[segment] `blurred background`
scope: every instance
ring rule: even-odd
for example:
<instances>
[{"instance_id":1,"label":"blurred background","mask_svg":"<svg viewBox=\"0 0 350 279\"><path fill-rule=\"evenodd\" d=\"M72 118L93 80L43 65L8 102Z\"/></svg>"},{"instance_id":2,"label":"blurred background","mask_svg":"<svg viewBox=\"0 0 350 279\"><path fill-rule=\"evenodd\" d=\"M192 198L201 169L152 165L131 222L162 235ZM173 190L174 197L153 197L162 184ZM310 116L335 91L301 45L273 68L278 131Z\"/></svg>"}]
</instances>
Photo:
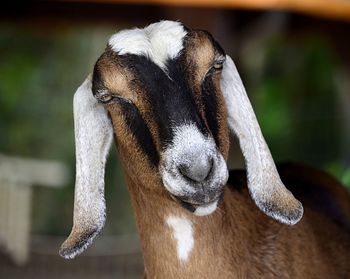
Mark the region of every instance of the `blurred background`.
<instances>
[{"instance_id":1,"label":"blurred background","mask_svg":"<svg viewBox=\"0 0 350 279\"><path fill-rule=\"evenodd\" d=\"M102 235L88 251L74 261L66 261L58 257L59 246L70 231L72 224L75 161L73 132L72 97L76 89L92 70L94 63L103 51L110 36L119 30L136 26L141 27L162 19L180 20L190 28L209 30L234 60L241 75L269 146L276 161L299 161L323 169L337 177L346 187L350 186L350 2L337 0L276 1L232 0L134 0L130 1L106 0L72 1L68 0L3 4L0 13L0 278L142 278L143 270L142 259L130 200L116 152L112 150L106 173L107 224ZM232 162L235 167L240 167L240 159Z\"/></svg>"}]
</instances>

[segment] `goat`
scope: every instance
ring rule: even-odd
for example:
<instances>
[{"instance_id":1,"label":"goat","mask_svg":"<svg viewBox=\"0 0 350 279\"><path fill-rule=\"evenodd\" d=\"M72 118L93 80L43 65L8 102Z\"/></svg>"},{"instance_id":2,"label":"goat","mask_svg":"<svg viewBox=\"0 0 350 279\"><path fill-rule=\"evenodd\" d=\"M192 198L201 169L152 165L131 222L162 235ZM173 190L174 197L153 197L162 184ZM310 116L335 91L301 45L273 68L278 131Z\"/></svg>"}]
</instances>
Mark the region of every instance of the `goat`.
<instances>
[{"instance_id":1,"label":"goat","mask_svg":"<svg viewBox=\"0 0 350 279\"><path fill-rule=\"evenodd\" d=\"M338 182L320 171L293 164L279 166L280 177L264 138L234 63L210 34L205 31L188 29L178 22L162 21L141 29L124 30L111 37L105 50L96 63L93 72L78 89L74 97L74 111L76 150L76 180L73 230L60 249L60 255L67 259L73 258L83 252L100 233L105 223L104 170L113 135L122 161L140 235L146 278L350 278L350 244L349 235L350 205L348 193ZM228 156L230 132L237 138L245 158L247 172L227 170L226 161ZM304 204L305 213L302 205L284 185L282 179Z\"/></svg>"}]
</instances>

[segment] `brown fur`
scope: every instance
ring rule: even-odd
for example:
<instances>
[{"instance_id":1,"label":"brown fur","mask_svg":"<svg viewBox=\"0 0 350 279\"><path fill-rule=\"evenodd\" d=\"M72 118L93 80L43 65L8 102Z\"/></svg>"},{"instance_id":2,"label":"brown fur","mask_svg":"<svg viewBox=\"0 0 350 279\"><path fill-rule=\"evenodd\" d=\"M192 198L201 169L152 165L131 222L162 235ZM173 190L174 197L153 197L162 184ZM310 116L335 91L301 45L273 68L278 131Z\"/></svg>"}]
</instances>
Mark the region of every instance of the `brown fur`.
<instances>
[{"instance_id":1,"label":"brown fur","mask_svg":"<svg viewBox=\"0 0 350 279\"><path fill-rule=\"evenodd\" d=\"M193 65L195 69L193 72L195 80L194 80L196 84L201 84L206 74L210 68L213 63L215 55L215 50L206 33L202 31L191 31L188 35L188 39L187 39L185 48L186 50L186 61L188 65Z\"/></svg>"},{"instance_id":2,"label":"brown fur","mask_svg":"<svg viewBox=\"0 0 350 279\"><path fill-rule=\"evenodd\" d=\"M234 179L236 185L230 185L225 191L223 202L214 214L204 217L197 217L181 207L164 193L158 194L147 190L139 191L140 187L128 176L128 186L131 194L141 240L147 278L308 278L349 278L350 274L349 258L350 246L349 231L339 224L330 216L319 211L315 208L305 207L305 214L302 220L295 226L283 225L271 219L258 210L249 196L245 182L246 178L244 172L239 172ZM177 259L176 243L172 236L172 232L165 222L168 215L184 217L192 221L194 225L194 247L187 262L182 263ZM326 175L317 171L298 165L283 167L282 177L288 186L296 177L300 183L297 187L307 187L309 177L300 178L295 170L305 170L313 177L321 177ZM329 183L332 179L328 175L319 187L333 190L329 193L331 198L340 197L336 200L341 205L350 203L348 195L340 195L345 190L336 183ZM293 174L283 175L290 170ZM349 210L343 214L350 214ZM296 196L302 200L302 196Z\"/></svg>"},{"instance_id":3,"label":"brown fur","mask_svg":"<svg viewBox=\"0 0 350 279\"><path fill-rule=\"evenodd\" d=\"M133 173L137 174L139 181L144 181L143 187L154 189L160 188L155 186L161 184L160 179L158 171L153 167L151 165L146 156L140 149L133 137L133 135L129 132L127 127L123 118L124 117L118 106L109 105L106 107L109 112L112 120L114 133L117 135L115 138L118 150L122 150L120 157L123 163L124 167Z\"/></svg>"},{"instance_id":4,"label":"brown fur","mask_svg":"<svg viewBox=\"0 0 350 279\"><path fill-rule=\"evenodd\" d=\"M133 92L130 87L131 82L133 78L132 72L130 72L126 66L125 68L120 58L119 60L117 55L111 50L107 48L105 52L101 56L96 64L96 68L98 68L102 75L103 82L107 90L113 95L117 95L130 100L134 100L136 96Z\"/></svg>"},{"instance_id":5,"label":"brown fur","mask_svg":"<svg viewBox=\"0 0 350 279\"><path fill-rule=\"evenodd\" d=\"M220 94L216 94L218 106L217 105L218 110L216 115L218 123L219 130L219 134L218 138L219 138L218 146L226 161L228 158L229 149L230 141L229 136L229 132L227 120L227 110L224 99L222 94L218 93ZM220 92L220 76L218 75L213 77L214 83L214 85L217 91Z\"/></svg>"}]
</instances>

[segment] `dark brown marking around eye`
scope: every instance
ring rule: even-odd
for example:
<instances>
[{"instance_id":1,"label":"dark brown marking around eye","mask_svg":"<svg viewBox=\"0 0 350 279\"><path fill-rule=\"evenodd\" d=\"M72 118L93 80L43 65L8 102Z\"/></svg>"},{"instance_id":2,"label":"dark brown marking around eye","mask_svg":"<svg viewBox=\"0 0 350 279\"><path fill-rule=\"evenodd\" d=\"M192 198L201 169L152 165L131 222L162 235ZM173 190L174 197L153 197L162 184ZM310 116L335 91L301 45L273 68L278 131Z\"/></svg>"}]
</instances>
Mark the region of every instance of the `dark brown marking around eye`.
<instances>
[{"instance_id":1,"label":"dark brown marking around eye","mask_svg":"<svg viewBox=\"0 0 350 279\"><path fill-rule=\"evenodd\" d=\"M130 87L130 82L134 77L133 73L129 69L123 65L123 61L116 54L106 51L100 58L96 65L99 69L101 73L102 79L105 87L112 95L116 95L123 98L131 100L135 97L134 96Z\"/></svg>"},{"instance_id":2,"label":"dark brown marking around eye","mask_svg":"<svg viewBox=\"0 0 350 279\"><path fill-rule=\"evenodd\" d=\"M211 67L215 58L215 51L212 43L205 32L201 31L192 31L189 35L187 44L186 49L186 62L195 68L195 80L197 83L201 82L204 78L206 74Z\"/></svg>"},{"instance_id":3,"label":"dark brown marking around eye","mask_svg":"<svg viewBox=\"0 0 350 279\"><path fill-rule=\"evenodd\" d=\"M105 53L101 56L96 65L99 70L104 88L110 94L121 98L134 104L143 119L147 125L159 153L161 146L158 128L152 115L152 109L146 97L147 95L144 86L140 80L138 74L132 64L130 56L120 56L107 49Z\"/></svg>"},{"instance_id":4,"label":"dark brown marking around eye","mask_svg":"<svg viewBox=\"0 0 350 279\"><path fill-rule=\"evenodd\" d=\"M207 128L210 129L206 118L202 95L202 84L205 77L212 64L215 57L215 53L214 48L206 33L202 31L190 31L185 44L185 60L187 72L188 79L188 83L190 87L193 94L194 99L199 112Z\"/></svg>"},{"instance_id":5,"label":"dark brown marking around eye","mask_svg":"<svg viewBox=\"0 0 350 279\"><path fill-rule=\"evenodd\" d=\"M213 135L220 150L226 158L228 152L229 144L229 140L226 117L227 113L220 87L220 71L221 65L216 70L214 67L216 60L221 62L223 54L215 48L212 37L211 39L207 32L199 31L191 31L185 44L185 61L188 72L188 81L197 106L203 120L208 129Z\"/></svg>"}]
</instances>

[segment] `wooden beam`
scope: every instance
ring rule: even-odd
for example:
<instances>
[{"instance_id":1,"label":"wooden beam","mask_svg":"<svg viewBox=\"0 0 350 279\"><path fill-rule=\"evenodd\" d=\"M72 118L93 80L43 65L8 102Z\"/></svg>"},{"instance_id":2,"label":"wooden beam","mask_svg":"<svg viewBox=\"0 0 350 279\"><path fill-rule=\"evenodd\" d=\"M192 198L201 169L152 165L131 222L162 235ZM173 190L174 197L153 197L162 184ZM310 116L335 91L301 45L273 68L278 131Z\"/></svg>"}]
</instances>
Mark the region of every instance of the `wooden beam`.
<instances>
[{"instance_id":1,"label":"wooden beam","mask_svg":"<svg viewBox=\"0 0 350 279\"><path fill-rule=\"evenodd\" d=\"M234 8L261 10L283 10L305 14L339 20L350 21L350 1L344 0L60 0L53 2L90 3L113 4L129 4L172 6L195 7L202 7L223 8L236 9Z\"/></svg>"},{"instance_id":2,"label":"wooden beam","mask_svg":"<svg viewBox=\"0 0 350 279\"><path fill-rule=\"evenodd\" d=\"M15 157L11 157L0 154L0 182L3 181L17 184L36 185L46 186L53 187L58 187L62 186L66 183L69 176L67 167L60 163L51 161L43 160L27 159Z\"/></svg>"}]
</instances>

